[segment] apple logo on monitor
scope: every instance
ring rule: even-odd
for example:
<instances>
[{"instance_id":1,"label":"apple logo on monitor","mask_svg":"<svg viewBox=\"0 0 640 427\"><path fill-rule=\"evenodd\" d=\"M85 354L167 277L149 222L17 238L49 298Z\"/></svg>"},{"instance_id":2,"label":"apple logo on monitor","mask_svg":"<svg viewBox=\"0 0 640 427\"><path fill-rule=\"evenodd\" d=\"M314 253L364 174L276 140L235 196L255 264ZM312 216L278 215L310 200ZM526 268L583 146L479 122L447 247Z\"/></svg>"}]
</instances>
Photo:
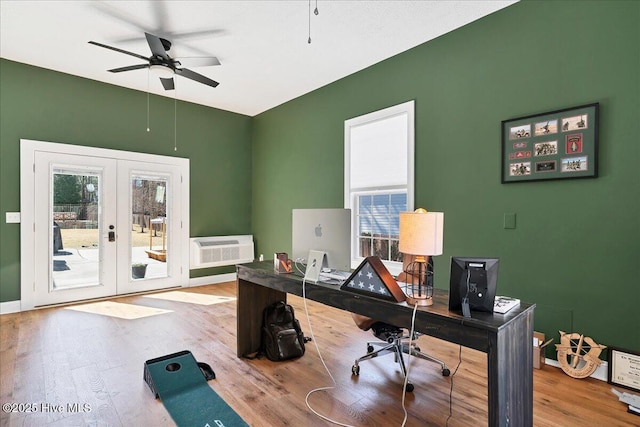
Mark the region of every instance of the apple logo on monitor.
<instances>
[{"instance_id":1,"label":"apple logo on monitor","mask_svg":"<svg viewBox=\"0 0 640 427\"><path fill-rule=\"evenodd\" d=\"M322 237L322 228L321 224L318 224L315 228L314 230L316 238L317 237Z\"/></svg>"}]
</instances>

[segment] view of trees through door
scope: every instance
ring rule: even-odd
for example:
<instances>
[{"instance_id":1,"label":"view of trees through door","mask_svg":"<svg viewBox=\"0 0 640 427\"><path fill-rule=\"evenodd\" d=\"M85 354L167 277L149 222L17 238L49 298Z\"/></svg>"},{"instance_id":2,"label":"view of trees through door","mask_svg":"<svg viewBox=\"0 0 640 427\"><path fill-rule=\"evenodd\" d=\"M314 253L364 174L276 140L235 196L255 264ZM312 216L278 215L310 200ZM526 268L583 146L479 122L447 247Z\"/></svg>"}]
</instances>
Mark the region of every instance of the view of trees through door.
<instances>
[{"instance_id":1,"label":"view of trees through door","mask_svg":"<svg viewBox=\"0 0 640 427\"><path fill-rule=\"evenodd\" d=\"M53 170L53 289L66 289L78 286L98 285L100 281L99 272L100 231L99 226L99 199L100 175L91 173L80 173L61 169ZM74 273L73 264L82 266L82 276Z\"/></svg>"},{"instance_id":2,"label":"view of trees through door","mask_svg":"<svg viewBox=\"0 0 640 427\"><path fill-rule=\"evenodd\" d=\"M99 284L100 239L99 216L100 176L87 173L77 173L61 170L53 173L53 289L67 289L80 285ZM167 180L159 177L131 176L131 228L130 232L131 252L131 279L167 277L167 202L166 198ZM76 273L81 265L84 273L81 280Z\"/></svg>"},{"instance_id":3,"label":"view of trees through door","mask_svg":"<svg viewBox=\"0 0 640 427\"><path fill-rule=\"evenodd\" d=\"M131 180L132 233L131 238L132 251L131 249L132 279L165 277L167 273L167 220L167 178L156 177L133 174Z\"/></svg>"}]
</instances>

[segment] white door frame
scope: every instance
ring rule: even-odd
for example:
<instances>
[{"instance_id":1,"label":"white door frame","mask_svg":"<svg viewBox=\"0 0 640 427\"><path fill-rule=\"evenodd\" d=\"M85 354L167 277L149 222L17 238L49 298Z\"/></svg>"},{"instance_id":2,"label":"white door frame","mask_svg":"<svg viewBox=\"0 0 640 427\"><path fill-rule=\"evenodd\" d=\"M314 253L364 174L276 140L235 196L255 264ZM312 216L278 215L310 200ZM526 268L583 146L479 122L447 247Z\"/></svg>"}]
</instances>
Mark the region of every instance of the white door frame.
<instances>
[{"instance_id":1,"label":"white door frame","mask_svg":"<svg viewBox=\"0 0 640 427\"><path fill-rule=\"evenodd\" d=\"M35 177L34 168L36 151L42 151L126 160L173 165L180 168L182 177L180 185L182 186L180 200L182 210L181 228L179 234L179 240L176 245L174 256L179 256L180 271L176 272L182 287L189 286L189 159L108 149L79 146L22 139L20 147L20 191L21 213L20 237L21 241L20 259L21 269L21 295L20 302L22 311L35 308L34 296L35 292L35 276L34 272L35 256L35 227L34 194Z\"/></svg>"}]
</instances>

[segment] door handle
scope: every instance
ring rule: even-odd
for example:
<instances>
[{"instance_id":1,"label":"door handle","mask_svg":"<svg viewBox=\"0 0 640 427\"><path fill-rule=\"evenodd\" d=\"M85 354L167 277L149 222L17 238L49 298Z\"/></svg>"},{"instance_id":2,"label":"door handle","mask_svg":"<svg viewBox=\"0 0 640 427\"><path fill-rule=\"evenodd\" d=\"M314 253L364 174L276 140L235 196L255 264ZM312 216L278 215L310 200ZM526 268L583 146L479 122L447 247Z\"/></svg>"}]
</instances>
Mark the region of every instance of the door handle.
<instances>
[{"instance_id":1,"label":"door handle","mask_svg":"<svg viewBox=\"0 0 640 427\"><path fill-rule=\"evenodd\" d=\"M108 233L108 241L110 242L114 242L116 239L114 228L115 228L114 225L110 225L109 228L110 231Z\"/></svg>"}]
</instances>

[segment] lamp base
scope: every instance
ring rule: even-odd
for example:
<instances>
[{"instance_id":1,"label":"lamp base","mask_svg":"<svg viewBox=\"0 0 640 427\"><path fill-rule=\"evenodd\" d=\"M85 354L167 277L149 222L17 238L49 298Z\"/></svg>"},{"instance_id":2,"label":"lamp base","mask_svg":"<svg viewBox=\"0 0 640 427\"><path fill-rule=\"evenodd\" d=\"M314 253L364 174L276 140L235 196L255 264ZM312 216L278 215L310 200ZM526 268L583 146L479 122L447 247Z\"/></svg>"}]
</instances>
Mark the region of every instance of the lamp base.
<instances>
[{"instance_id":1,"label":"lamp base","mask_svg":"<svg viewBox=\"0 0 640 427\"><path fill-rule=\"evenodd\" d=\"M433 299L432 297L422 298L414 298L410 296L407 296L406 299L407 304L411 305L424 306L429 306L433 305Z\"/></svg>"}]
</instances>

